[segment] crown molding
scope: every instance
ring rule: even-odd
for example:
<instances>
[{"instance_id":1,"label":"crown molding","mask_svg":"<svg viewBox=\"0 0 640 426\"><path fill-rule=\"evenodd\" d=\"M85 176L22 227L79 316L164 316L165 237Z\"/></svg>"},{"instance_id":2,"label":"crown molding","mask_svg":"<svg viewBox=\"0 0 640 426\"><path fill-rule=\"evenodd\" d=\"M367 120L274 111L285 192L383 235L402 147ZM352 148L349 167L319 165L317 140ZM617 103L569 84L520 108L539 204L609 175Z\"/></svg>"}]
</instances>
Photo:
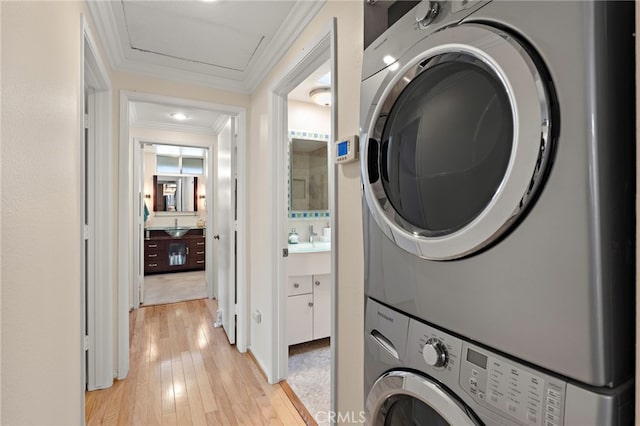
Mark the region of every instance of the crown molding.
<instances>
[{"instance_id":1,"label":"crown molding","mask_svg":"<svg viewBox=\"0 0 640 426\"><path fill-rule=\"evenodd\" d=\"M118 69L124 60L123 46L123 42L120 38L117 24L110 1L89 0L87 3L89 10L95 24L96 28L107 54L107 58L113 69Z\"/></svg>"},{"instance_id":2,"label":"crown molding","mask_svg":"<svg viewBox=\"0 0 640 426\"><path fill-rule=\"evenodd\" d=\"M254 92L262 81L284 55L298 37L325 4L327 0L314 0L312 1L298 1L293 8L278 31L274 36L267 47L259 56L251 61L247 76L244 81L248 93Z\"/></svg>"},{"instance_id":3,"label":"crown molding","mask_svg":"<svg viewBox=\"0 0 640 426\"><path fill-rule=\"evenodd\" d=\"M212 126L214 134L218 135L224 128L230 117L226 115L220 115Z\"/></svg>"}]
</instances>

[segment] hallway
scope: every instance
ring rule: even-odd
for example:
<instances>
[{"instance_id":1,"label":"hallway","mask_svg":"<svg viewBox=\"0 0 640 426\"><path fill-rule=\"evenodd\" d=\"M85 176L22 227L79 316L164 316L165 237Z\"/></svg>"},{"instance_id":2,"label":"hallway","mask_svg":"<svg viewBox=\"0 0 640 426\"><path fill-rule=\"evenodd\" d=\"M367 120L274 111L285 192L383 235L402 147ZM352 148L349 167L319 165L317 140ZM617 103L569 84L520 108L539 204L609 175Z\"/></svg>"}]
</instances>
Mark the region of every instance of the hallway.
<instances>
[{"instance_id":1,"label":"hallway","mask_svg":"<svg viewBox=\"0 0 640 426\"><path fill-rule=\"evenodd\" d=\"M130 313L131 366L127 379L115 382L112 388L86 393L86 424L166 425L229 425L242 424L305 425L280 385L269 385L249 355L240 353L229 344L223 330L213 328L214 314L217 308L216 300L205 299L172 304L144 307Z\"/></svg>"}]
</instances>

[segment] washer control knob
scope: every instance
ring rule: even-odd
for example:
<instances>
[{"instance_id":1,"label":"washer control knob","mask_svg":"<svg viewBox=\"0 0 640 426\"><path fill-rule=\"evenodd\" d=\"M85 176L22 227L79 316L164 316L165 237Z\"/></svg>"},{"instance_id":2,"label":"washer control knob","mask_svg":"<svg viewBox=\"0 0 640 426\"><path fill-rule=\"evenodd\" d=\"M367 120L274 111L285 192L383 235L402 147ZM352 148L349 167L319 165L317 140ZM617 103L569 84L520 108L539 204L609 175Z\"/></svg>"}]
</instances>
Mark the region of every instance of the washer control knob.
<instances>
[{"instance_id":1,"label":"washer control knob","mask_svg":"<svg viewBox=\"0 0 640 426\"><path fill-rule=\"evenodd\" d=\"M426 343L423 349L423 357L426 363L431 366L436 367L442 367L447 365L448 359L448 354L445 345L439 340L435 338L430 338Z\"/></svg>"},{"instance_id":2,"label":"washer control knob","mask_svg":"<svg viewBox=\"0 0 640 426\"><path fill-rule=\"evenodd\" d=\"M438 15L440 8L438 1L428 0L422 0L417 7L416 5L415 14L415 19L419 24L421 28L424 28L432 22L434 18Z\"/></svg>"}]
</instances>

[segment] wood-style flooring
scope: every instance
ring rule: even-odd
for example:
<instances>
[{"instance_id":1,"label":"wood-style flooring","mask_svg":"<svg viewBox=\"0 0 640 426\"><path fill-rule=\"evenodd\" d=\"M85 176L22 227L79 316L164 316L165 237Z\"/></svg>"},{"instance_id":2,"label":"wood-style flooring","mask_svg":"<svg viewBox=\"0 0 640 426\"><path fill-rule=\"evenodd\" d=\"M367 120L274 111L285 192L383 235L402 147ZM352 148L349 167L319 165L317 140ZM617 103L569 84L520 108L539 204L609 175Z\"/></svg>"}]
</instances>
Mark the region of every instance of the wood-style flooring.
<instances>
[{"instance_id":1,"label":"wood-style flooring","mask_svg":"<svg viewBox=\"0 0 640 426\"><path fill-rule=\"evenodd\" d=\"M216 301L207 299L165 305L143 307L130 313L130 372L125 380L115 382L111 388L86 393L86 421L87 425L289 425L301 425L305 424L280 385L269 385L249 354L242 354L230 345L222 328L213 328Z\"/></svg>"}]
</instances>

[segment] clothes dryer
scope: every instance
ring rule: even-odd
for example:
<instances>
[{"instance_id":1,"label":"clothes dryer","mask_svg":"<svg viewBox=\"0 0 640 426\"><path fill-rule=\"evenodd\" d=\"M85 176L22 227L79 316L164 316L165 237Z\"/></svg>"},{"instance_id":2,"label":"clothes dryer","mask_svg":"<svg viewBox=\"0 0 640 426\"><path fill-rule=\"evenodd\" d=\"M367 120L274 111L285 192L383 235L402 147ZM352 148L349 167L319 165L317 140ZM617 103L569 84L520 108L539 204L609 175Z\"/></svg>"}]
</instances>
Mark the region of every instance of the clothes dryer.
<instances>
[{"instance_id":1,"label":"clothes dryer","mask_svg":"<svg viewBox=\"0 0 640 426\"><path fill-rule=\"evenodd\" d=\"M588 385L614 387L633 375L634 319L634 202L635 188L633 2L606 2L446 1L421 3L365 50L362 81L360 154L362 171L365 249L365 293L371 298L503 354Z\"/></svg>"}]
</instances>

